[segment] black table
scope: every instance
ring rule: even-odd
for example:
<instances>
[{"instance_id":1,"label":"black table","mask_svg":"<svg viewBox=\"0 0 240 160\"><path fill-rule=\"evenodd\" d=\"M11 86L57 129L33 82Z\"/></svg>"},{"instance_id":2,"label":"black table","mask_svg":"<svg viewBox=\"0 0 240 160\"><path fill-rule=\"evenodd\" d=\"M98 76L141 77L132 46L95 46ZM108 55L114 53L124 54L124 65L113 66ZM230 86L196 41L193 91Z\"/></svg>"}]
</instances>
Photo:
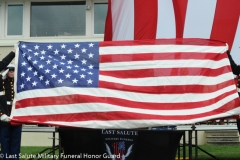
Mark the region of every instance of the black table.
<instances>
[{"instance_id":1,"label":"black table","mask_svg":"<svg viewBox=\"0 0 240 160\"><path fill-rule=\"evenodd\" d=\"M119 129L110 129L106 130L98 129L67 128L66 128L59 127L58 129L60 141L59 144L64 151L64 157L62 158L69 159L100 159L98 160L107 159L112 159L114 155L115 160L122 160L125 155L126 160L166 160L175 160L176 155L179 144L181 138L185 132L176 130L141 130L133 129L129 130Z\"/></svg>"}]
</instances>

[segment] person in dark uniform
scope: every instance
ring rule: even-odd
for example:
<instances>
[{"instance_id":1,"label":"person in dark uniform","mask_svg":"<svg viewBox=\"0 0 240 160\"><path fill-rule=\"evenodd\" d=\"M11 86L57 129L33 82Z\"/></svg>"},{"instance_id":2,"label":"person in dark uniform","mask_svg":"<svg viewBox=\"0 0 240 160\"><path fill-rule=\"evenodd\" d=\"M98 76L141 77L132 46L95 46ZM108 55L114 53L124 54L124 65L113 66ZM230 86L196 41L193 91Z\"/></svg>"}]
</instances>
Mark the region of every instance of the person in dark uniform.
<instances>
[{"instance_id":1,"label":"person in dark uniform","mask_svg":"<svg viewBox=\"0 0 240 160\"><path fill-rule=\"evenodd\" d=\"M4 157L14 157L10 159L19 159L18 156L20 152L21 137L22 125L13 125L9 123L5 122L3 122L2 125L1 137L2 149L2 154L7 155ZM6 101L7 105L6 112L5 114L9 117L11 113L13 100L14 98L14 65L10 63L6 69L5 73L2 74L4 80L3 81L3 89L5 92Z\"/></svg>"},{"instance_id":2,"label":"person in dark uniform","mask_svg":"<svg viewBox=\"0 0 240 160\"><path fill-rule=\"evenodd\" d=\"M0 117L1 115L0 120L3 122L9 122L10 120L9 116L7 116L7 106L6 102L5 91L3 89L3 81L1 73L0 76ZM11 51L6 57L1 60L3 61L0 61L0 71L3 71L10 63L14 58L15 56L15 51Z\"/></svg>"},{"instance_id":3,"label":"person in dark uniform","mask_svg":"<svg viewBox=\"0 0 240 160\"><path fill-rule=\"evenodd\" d=\"M10 120L10 118L6 115L6 111L7 105L6 100L5 93L3 89L3 81L1 73L0 76L0 113L1 127L3 122L9 122ZM8 55L3 58L1 62L0 60L0 72L4 70L10 63L14 58L15 56L15 51L11 51ZM0 129L0 138L1 136L2 126ZM3 147L2 142L0 142L1 144L1 148Z\"/></svg>"},{"instance_id":4,"label":"person in dark uniform","mask_svg":"<svg viewBox=\"0 0 240 160\"><path fill-rule=\"evenodd\" d=\"M238 80L237 88L239 97L240 97L240 66L235 63L229 51L227 51L227 54L229 59L233 74L237 76ZM240 119L237 119L237 127L240 134Z\"/></svg>"}]
</instances>

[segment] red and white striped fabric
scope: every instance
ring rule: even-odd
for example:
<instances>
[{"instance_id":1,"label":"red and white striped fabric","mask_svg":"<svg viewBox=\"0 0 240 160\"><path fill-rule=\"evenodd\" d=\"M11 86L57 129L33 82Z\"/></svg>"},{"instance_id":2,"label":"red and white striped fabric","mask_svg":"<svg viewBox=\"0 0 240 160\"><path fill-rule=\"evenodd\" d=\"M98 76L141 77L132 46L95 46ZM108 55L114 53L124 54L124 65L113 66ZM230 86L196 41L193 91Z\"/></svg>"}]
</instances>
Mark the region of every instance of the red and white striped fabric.
<instances>
[{"instance_id":1,"label":"red and white striped fabric","mask_svg":"<svg viewBox=\"0 0 240 160\"><path fill-rule=\"evenodd\" d=\"M240 12L240 0L147 0L109 0L109 5L105 28L105 34L104 41L121 40L136 40L145 39L168 38L202 38L220 40L228 43L232 56L236 63L240 64L240 24L239 20Z\"/></svg>"},{"instance_id":2,"label":"red and white striped fabric","mask_svg":"<svg viewBox=\"0 0 240 160\"><path fill-rule=\"evenodd\" d=\"M224 42L202 39L158 39L160 40L119 41L99 42L99 82L98 87L81 87L77 88L65 87L39 89L35 89L18 93L15 95L14 106L11 117L13 122L31 123L92 128L134 128L151 127L163 125L167 125L190 124L216 118L232 116L240 113L239 100L228 58L226 53L227 47ZM19 58L16 56L18 64L16 68L16 72L19 77L24 76L20 73L18 73L19 67L25 67ZM41 76L45 77L44 71ZM71 55L66 52L66 56ZM28 71L25 76L28 77Z\"/></svg>"}]
</instances>

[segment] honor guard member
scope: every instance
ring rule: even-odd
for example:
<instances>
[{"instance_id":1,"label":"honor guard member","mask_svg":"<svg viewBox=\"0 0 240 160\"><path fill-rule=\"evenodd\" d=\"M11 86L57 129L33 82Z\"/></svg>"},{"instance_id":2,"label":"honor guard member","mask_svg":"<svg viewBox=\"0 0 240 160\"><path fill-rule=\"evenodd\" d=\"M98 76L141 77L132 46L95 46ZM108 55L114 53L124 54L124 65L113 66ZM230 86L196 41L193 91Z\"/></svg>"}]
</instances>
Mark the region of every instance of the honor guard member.
<instances>
[{"instance_id":1,"label":"honor guard member","mask_svg":"<svg viewBox=\"0 0 240 160\"><path fill-rule=\"evenodd\" d=\"M237 76L237 88L238 94L240 97L240 66L236 64L232 58L232 56L231 56L229 51L227 51L227 54L229 59L233 74ZM237 122L237 127L240 134L240 120L238 117Z\"/></svg>"},{"instance_id":2,"label":"honor guard member","mask_svg":"<svg viewBox=\"0 0 240 160\"><path fill-rule=\"evenodd\" d=\"M11 120L5 115L6 104L6 101L5 94L3 90L3 81L1 73L0 74L0 120L3 121L7 121ZM2 59L2 61L0 61L0 72L4 70L14 58L15 56L15 51L11 51L7 56ZM2 123L0 123L0 136L1 138ZM2 145L1 146L2 148Z\"/></svg>"},{"instance_id":3,"label":"honor guard member","mask_svg":"<svg viewBox=\"0 0 240 160\"><path fill-rule=\"evenodd\" d=\"M2 154L6 156L2 159L8 159L7 157L11 157L11 159L19 159L20 150L21 138L22 125L20 124L14 124L14 125L9 123L3 122L2 125L1 137L2 149ZM9 64L6 69L5 72L2 73L3 81L3 89L5 92L6 102L7 106L5 115L6 114L9 118L10 117L12 109L12 105L14 97L14 69L15 69L13 64Z\"/></svg>"},{"instance_id":4,"label":"honor guard member","mask_svg":"<svg viewBox=\"0 0 240 160\"><path fill-rule=\"evenodd\" d=\"M0 75L0 117L1 115L0 120L4 122L9 122L10 120L9 116L7 116L7 107L5 93L3 89L3 81L1 73ZM3 61L0 61L0 71L3 71L10 63L14 58L15 56L15 51L11 51L6 57L1 60Z\"/></svg>"}]
</instances>

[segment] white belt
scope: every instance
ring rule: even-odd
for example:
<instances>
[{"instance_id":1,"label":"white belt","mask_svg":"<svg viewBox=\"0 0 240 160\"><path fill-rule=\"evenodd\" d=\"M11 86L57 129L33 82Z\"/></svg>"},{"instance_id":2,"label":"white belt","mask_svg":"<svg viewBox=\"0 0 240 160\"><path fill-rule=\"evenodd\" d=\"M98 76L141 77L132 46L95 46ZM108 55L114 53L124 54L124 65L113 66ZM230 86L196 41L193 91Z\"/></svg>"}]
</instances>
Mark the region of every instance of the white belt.
<instances>
[{"instance_id":1,"label":"white belt","mask_svg":"<svg viewBox=\"0 0 240 160\"><path fill-rule=\"evenodd\" d=\"M12 101L7 101L7 105L12 105Z\"/></svg>"},{"instance_id":2,"label":"white belt","mask_svg":"<svg viewBox=\"0 0 240 160\"><path fill-rule=\"evenodd\" d=\"M4 91L0 91L0 96L5 95L5 92Z\"/></svg>"}]
</instances>

